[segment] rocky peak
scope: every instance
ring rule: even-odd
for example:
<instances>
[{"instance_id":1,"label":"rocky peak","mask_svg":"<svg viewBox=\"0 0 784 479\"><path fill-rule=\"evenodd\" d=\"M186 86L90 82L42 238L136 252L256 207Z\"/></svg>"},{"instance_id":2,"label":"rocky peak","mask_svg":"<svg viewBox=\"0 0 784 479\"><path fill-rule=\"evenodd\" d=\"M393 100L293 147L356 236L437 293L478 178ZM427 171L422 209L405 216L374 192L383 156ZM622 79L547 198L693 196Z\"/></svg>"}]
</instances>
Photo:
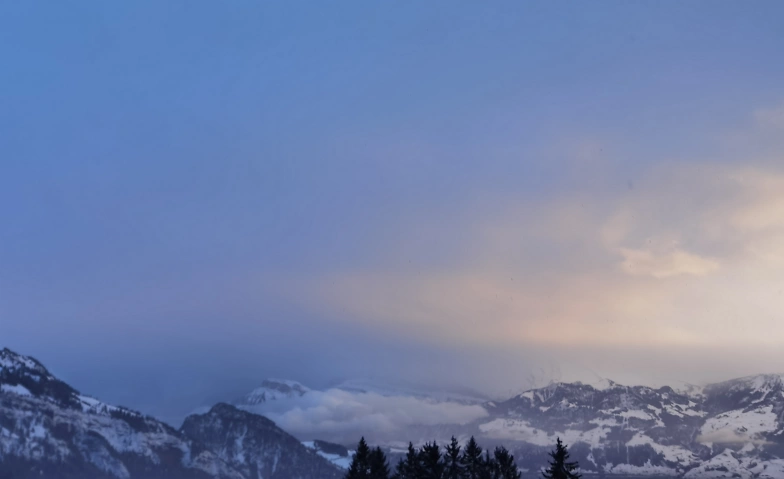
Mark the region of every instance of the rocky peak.
<instances>
[{"instance_id":1,"label":"rocky peak","mask_svg":"<svg viewBox=\"0 0 784 479\"><path fill-rule=\"evenodd\" d=\"M242 473L246 477L262 477L270 479L306 479L311 478L336 479L342 476L341 470L312 450L307 448L295 438L276 426L274 422L262 416L247 412L225 403L212 407L208 413L191 415L184 421L181 431L188 437L205 445L219 454L220 458Z\"/></svg>"},{"instance_id":2,"label":"rocky peak","mask_svg":"<svg viewBox=\"0 0 784 479\"><path fill-rule=\"evenodd\" d=\"M769 406L779 409L784 409L784 381L781 374L763 374L726 381L708 386L704 390L706 409L714 414L734 410L746 410Z\"/></svg>"},{"instance_id":3,"label":"rocky peak","mask_svg":"<svg viewBox=\"0 0 784 479\"><path fill-rule=\"evenodd\" d=\"M289 380L265 379L260 386L235 402L236 404L250 406L283 399L295 399L303 396L308 393L310 389L298 382Z\"/></svg>"},{"instance_id":4,"label":"rocky peak","mask_svg":"<svg viewBox=\"0 0 784 479\"><path fill-rule=\"evenodd\" d=\"M0 353L0 389L6 392L12 392L18 395L26 395L38 397L44 397L63 406L71 408L81 408L78 391L56 378L36 359L16 353L5 347Z\"/></svg>"}]
</instances>

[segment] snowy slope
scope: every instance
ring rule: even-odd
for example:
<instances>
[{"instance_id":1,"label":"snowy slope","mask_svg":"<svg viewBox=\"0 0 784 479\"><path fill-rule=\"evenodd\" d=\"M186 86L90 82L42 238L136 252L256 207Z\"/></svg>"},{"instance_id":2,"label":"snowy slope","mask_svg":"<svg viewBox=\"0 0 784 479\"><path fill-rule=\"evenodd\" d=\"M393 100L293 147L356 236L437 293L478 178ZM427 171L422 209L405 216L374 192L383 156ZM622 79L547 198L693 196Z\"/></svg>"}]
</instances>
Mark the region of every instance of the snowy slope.
<instances>
[{"instance_id":1,"label":"snowy slope","mask_svg":"<svg viewBox=\"0 0 784 479\"><path fill-rule=\"evenodd\" d=\"M349 449L343 446L322 441L317 440L315 441L303 441L302 444L309 449L314 450L317 454L326 459L331 463L342 469L348 469L351 463L355 451Z\"/></svg>"},{"instance_id":2,"label":"snowy slope","mask_svg":"<svg viewBox=\"0 0 784 479\"><path fill-rule=\"evenodd\" d=\"M658 475L677 476L701 474L710 476L722 471L731 476L772 474L780 468L779 458L784 458L784 382L781 375L760 375L702 387L681 383L675 388L667 387L626 386L604 379L593 384L573 383L557 383L523 392L506 401L494 402L481 399L480 395L466 395L390 385L372 381L347 381L335 385L336 390L354 394L350 398L309 390L297 397L287 396L277 407L278 417L286 417L285 406L302 418L300 413L315 408L321 411L318 395L325 395L331 400L366 407L363 397L396 398L388 403L374 399L374 406L382 403L397 408L397 398L418 398L430 405L470 404L481 407L487 412L468 423L452 421L411 424L384 435L372 431L375 441L390 450L405 446L410 439L417 446L434 439L444 443L453 435L464 441L473 434L489 446L503 444L512 449L522 467L529 470L537 470L558 436L572 446L573 457L581 463L584 472L641 476ZM329 427L315 422L312 436L329 435ZM321 451L322 456L338 464L347 458ZM373 409L373 414L392 417L395 412ZM348 423L335 422L335 431L348 427ZM301 402L309 393L314 395L308 403ZM325 417L334 422L335 415Z\"/></svg>"},{"instance_id":3,"label":"snowy slope","mask_svg":"<svg viewBox=\"0 0 784 479\"><path fill-rule=\"evenodd\" d=\"M0 352L0 474L16 478L34 477L41 478L130 478L134 477L159 478L203 478L242 479L243 476L210 451L206 450L165 424L127 409L109 405L79 393L68 385L53 376L37 361L5 349Z\"/></svg>"},{"instance_id":4,"label":"snowy slope","mask_svg":"<svg viewBox=\"0 0 784 479\"><path fill-rule=\"evenodd\" d=\"M187 436L202 443L215 452L222 459L248 478L283 479L339 479L344 474L341 470L314 450L306 447L296 439L278 427L269 419L239 409L229 404L217 404L208 413L189 416L184 422L182 430Z\"/></svg>"},{"instance_id":5,"label":"snowy slope","mask_svg":"<svg viewBox=\"0 0 784 479\"><path fill-rule=\"evenodd\" d=\"M525 392L507 401L490 407L491 417L476 424L480 434L487 438L517 444L517 456L525 466L536 467L535 462L559 437L572 446L572 456L582 464L584 472L639 475L663 475L695 477L784 477L784 420L784 382L781 375L761 375L698 388L682 388L678 391L665 387L655 389L641 386L628 387L613 383L600 388L578 383L558 384Z\"/></svg>"},{"instance_id":6,"label":"snowy slope","mask_svg":"<svg viewBox=\"0 0 784 479\"><path fill-rule=\"evenodd\" d=\"M55 377L38 361L5 349L0 352L0 477L19 479L33 478L46 479L258 479L337 479L342 476L341 470L316 452L307 448L268 419L222 404L214 406L207 414L189 417L179 431L161 422L126 408L111 405L81 393Z\"/></svg>"},{"instance_id":7,"label":"snowy slope","mask_svg":"<svg viewBox=\"0 0 784 479\"><path fill-rule=\"evenodd\" d=\"M353 381L325 391L312 390L294 381L267 380L243 399L245 406L218 405L189 419L180 431L154 419L83 394L53 376L40 362L5 349L0 352L0 476L55 478L222 478L273 477L338 477L351 460L351 452L347 447L322 441L299 441L276 426L272 421L240 409L259 411L271 407L289 419L323 418L335 428L346 430L341 417L366 425L382 417L398 421L416 419L376 442L391 452L404 449L410 439L416 446L434 439L443 444L453 435L463 442L474 434L486 448L503 444L513 452L522 469L538 471L557 436L566 441L584 473L647 477L654 475L690 477L784 478L784 376L759 375L696 388L625 386L607 380L597 384L559 383L523 392L505 401L476 403L478 396L435 393ZM329 433L329 427L314 421L320 433ZM376 432L374 427L364 426L367 433ZM354 436L344 443L353 446Z\"/></svg>"}]
</instances>

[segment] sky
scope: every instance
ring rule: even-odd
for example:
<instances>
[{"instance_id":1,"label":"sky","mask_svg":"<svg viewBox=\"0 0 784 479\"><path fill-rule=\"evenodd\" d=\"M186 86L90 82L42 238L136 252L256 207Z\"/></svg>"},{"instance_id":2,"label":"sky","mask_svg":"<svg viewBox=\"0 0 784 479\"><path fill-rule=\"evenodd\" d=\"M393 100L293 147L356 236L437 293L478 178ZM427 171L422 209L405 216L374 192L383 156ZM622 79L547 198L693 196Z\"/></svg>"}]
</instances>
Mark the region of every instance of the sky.
<instances>
[{"instance_id":1,"label":"sky","mask_svg":"<svg viewBox=\"0 0 784 479\"><path fill-rule=\"evenodd\" d=\"M246 2L87 2L69 3L3 2L0 12L0 345L36 357L79 390L165 418L246 392L267 376L295 379L316 388L356 376L469 387L500 396L554 380L609 378L626 383L711 382L760 372L784 372L784 68L781 2L603 2Z\"/></svg>"}]
</instances>

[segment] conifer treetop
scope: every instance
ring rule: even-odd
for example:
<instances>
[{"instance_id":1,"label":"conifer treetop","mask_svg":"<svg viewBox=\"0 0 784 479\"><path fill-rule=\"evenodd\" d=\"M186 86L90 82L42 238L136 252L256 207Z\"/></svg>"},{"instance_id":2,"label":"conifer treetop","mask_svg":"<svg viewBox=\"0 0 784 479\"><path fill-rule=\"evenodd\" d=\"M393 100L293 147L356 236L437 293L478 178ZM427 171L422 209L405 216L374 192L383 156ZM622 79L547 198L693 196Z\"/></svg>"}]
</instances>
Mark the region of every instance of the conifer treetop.
<instances>
[{"instance_id":1,"label":"conifer treetop","mask_svg":"<svg viewBox=\"0 0 784 479\"><path fill-rule=\"evenodd\" d=\"M569 457L568 446L562 443L558 436L555 449L549 453L551 460L547 469L542 472L544 479L578 479L582 476L577 471L580 465L576 462L569 461Z\"/></svg>"}]
</instances>

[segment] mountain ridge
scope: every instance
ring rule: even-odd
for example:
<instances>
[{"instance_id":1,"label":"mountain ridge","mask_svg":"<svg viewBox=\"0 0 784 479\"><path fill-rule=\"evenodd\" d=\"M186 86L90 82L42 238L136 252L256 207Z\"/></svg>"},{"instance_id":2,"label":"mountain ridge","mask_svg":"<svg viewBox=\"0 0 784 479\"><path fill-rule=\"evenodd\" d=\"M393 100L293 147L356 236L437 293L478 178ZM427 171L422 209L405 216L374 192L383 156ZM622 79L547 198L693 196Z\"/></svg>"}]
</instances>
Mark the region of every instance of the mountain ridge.
<instances>
[{"instance_id":1,"label":"mountain ridge","mask_svg":"<svg viewBox=\"0 0 784 479\"><path fill-rule=\"evenodd\" d=\"M127 408L111 405L83 394L51 374L39 361L4 348L0 353L0 477L54 479L116 479L252 479L247 474L251 467L262 468L270 479L309 479L313 475L300 473L303 465L290 469L276 462L271 467L261 456L265 451L254 450L246 460L225 456L221 448L210 449L202 439L182 428L178 430L167 424ZM318 477L335 478L340 474L338 468L306 447L262 416L253 415L245 432L258 437L271 432L276 442L267 448L277 450L278 456L295 456L305 458L304 465L318 471ZM212 409L219 422L230 420L235 414L249 414L227 405L218 405Z\"/></svg>"},{"instance_id":2,"label":"mountain ridge","mask_svg":"<svg viewBox=\"0 0 784 479\"><path fill-rule=\"evenodd\" d=\"M472 435L488 446L505 445L512 451L521 467L529 472L538 470L557 436L565 440L583 472L608 475L664 475L687 478L738 477L743 479L784 477L784 374L759 374L717 382L687 392L670 387L626 386L607 379L599 385L560 382L528 390L502 401L482 401L487 415L464 424L421 425L404 431L415 445L435 439L443 444L453 434L463 442ZM277 479L337 478L350 457L348 449L321 441L301 441L278 427L272 420L226 403L218 403L202 414L189 415L180 430L128 408L111 405L82 393L55 377L41 362L5 348L0 351L0 472L11 472L15 478L144 478L243 479L260 474ZM267 379L263 389L281 394L258 404L305 397L314 391L295 381ZM392 454L398 453L403 441L380 443ZM439 399L425 398L425 404L440 405Z\"/></svg>"},{"instance_id":3,"label":"mountain ridge","mask_svg":"<svg viewBox=\"0 0 784 479\"><path fill-rule=\"evenodd\" d=\"M486 401L481 403L489 415L464 425L439 425L410 428L397 440L379 439L388 451L398 451L410 440L419 445L434 439L444 444L452 434L464 442L473 435L487 444L505 445L511 449L523 469L535 471L558 436L572 445L573 456L588 473L623 475L661 475L691 477L722 477L727 474L742 478L765 477L784 477L784 448L782 442L784 431L784 378L777 374L758 374L701 386L691 385L675 388L668 386L628 386L606 379L599 385L576 382L555 382L543 387L530 389L502 401Z\"/></svg>"}]
</instances>

